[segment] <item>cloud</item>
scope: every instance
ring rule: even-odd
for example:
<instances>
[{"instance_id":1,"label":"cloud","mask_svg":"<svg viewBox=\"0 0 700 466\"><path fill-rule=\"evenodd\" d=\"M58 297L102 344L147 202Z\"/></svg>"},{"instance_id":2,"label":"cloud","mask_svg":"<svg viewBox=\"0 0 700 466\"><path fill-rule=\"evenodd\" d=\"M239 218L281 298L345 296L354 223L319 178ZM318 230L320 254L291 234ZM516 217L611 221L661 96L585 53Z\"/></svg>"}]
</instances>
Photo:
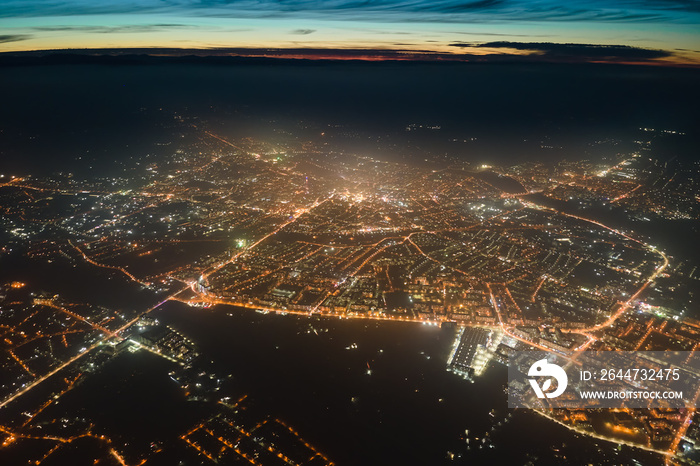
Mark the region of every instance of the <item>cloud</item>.
<instances>
[{"instance_id":1,"label":"cloud","mask_svg":"<svg viewBox=\"0 0 700 466\"><path fill-rule=\"evenodd\" d=\"M463 1L456 1L430 2L422 2L418 8L430 11L454 12L477 11L475 10L494 9L500 7L507 3L503 0L489 0Z\"/></svg>"},{"instance_id":2,"label":"cloud","mask_svg":"<svg viewBox=\"0 0 700 466\"><path fill-rule=\"evenodd\" d=\"M2 0L3 6L0 10L0 17L43 16L68 16L114 14L165 14L189 16L244 18L293 18L398 22L485 23L496 21L584 21L633 22L678 21L687 23L700 24L700 3L696 0L570 0L563 2L552 0L437 0L429 1L407 0L166 0L115 0L108 2L89 0Z\"/></svg>"},{"instance_id":3,"label":"cloud","mask_svg":"<svg viewBox=\"0 0 700 466\"><path fill-rule=\"evenodd\" d=\"M451 34L467 35L480 36L508 37L551 37L551 35L543 34L518 34L504 33L482 32L455 31L450 31Z\"/></svg>"},{"instance_id":4,"label":"cloud","mask_svg":"<svg viewBox=\"0 0 700 466\"><path fill-rule=\"evenodd\" d=\"M508 51L516 50L531 53L526 55L527 59L534 61L563 62L595 62L599 61L616 62L632 61L637 62L651 61L662 58L668 58L674 55L672 51L645 48L622 45L605 45L543 42L532 43L501 41L496 42L476 43L459 42L448 44L454 47L467 48L479 48L504 49L505 53L513 53Z\"/></svg>"},{"instance_id":5,"label":"cloud","mask_svg":"<svg viewBox=\"0 0 700 466\"><path fill-rule=\"evenodd\" d=\"M35 27L31 29L38 32L73 32L96 33L132 33L155 32L170 29L190 28L195 27L183 24L145 24L141 25L102 26L55 26Z\"/></svg>"},{"instance_id":6,"label":"cloud","mask_svg":"<svg viewBox=\"0 0 700 466\"><path fill-rule=\"evenodd\" d=\"M0 35L0 43L5 43L16 42L30 39L32 36L28 34L10 34L6 35Z\"/></svg>"},{"instance_id":7,"label":"cloud","mask_svg":"<svg viewBox=\"0 0 700 466\"><path fill-rule=\"evenodd\" d=\"M589 58L599 58L608 57L649 59L660 58L671 56L670 52L663 50L642 48L625 45L605 45L543 42L545 43L524 43L516 42L501 41L497 42L490 42L479 44L475 47L492 48L506 48L519 50L540 52L540 53L551 56L577 56Z\"/></svg>"},{"instance_id":8,"label":"cloud","mask_svg":"<svg viewBox=\"0 0 700 466\"><path fill-rule=\"evenodd\" d=\"M304 35L308 35L313 33L317 31L314 29L297 29L292 31L291 30L291 34Z\"/></svg>"},{"instance_id":9,"label":"cloud","mask_svg":"<svg viewBox=\"0 0 700 466\"><path fill-rule=\"evenodd\" d=\"M669 9L687 12L700 12L700 3L696 0L648 0L638 2L651 9Z\"/></svg>"},{"instance_id":10,"label":"cloud","mask_svg":"<svg viewBox=\"0 0 700 466\"><path fill-rule=\"evenodd\" d=\"M100 63L111 60L117 63L137 62L142 63L163 61L168 62L229 64L249 59L256 60L267 59L343 60L437 62L487 63L560 63L665 64L672 63L678 57L667 51L658 51L622 46L598 46L582 44L526 43L494 42L489 44L496 52L486 54L474 50L488 45L459 43L454 45L464 48L464 53L440 52L425 49L421 50L402 49L402 44L397 43L390 47L366 48L309 48L305 47L283 48L237 48L213 46L205 48L145 48L89 49L23 52L17 53L40 64L48 57L57 54L69 60L83 59L87 64L94 60ZM537 52L528 54L514 53L512 49ZM653 59L670 57L669 62L658 62ZM542 52L546 47L551 52ZM698 65L687 64L694 67Z\"/></svg>"}]
</instances>

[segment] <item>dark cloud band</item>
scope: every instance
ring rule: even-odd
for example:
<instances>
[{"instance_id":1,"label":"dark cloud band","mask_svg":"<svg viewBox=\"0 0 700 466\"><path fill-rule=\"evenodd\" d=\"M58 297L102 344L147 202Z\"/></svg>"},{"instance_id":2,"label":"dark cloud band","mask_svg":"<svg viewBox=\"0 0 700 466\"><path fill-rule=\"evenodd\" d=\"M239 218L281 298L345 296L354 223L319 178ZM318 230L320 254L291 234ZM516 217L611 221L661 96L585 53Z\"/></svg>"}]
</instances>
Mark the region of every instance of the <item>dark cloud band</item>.
<instances>
[{"instance_id":1,"label":"dark cloud band","mask_svg":"<svg viewBox=\"0 0 700 466\"><path fill-rule=\"evenodd\" d=\"M544 42L536 43L510 42L508 40L475 44L459 43L450 44L454 47L461 47L492 48L535 52L543 56L551 58L559 58L572 57L590 59L607 58L630 59L639 59L644 60L671 57L671 52L663 50L642 48L623 45L605 45Z\"/></svg>"},{"instance_id":2,"label":"dark cloud band","mask_svg":"<svg viewBox=\"0 0 700 466\"><path fill-rule=\"evenodd\" d=\"M324 60L413 61L436 62L509 63L587 63L591 62L618 63L653 63L655 59L673 57L672 53L661 50L652 50L621 46L598 46L581 44L530 43L493 42L481 44L451 44L465 49L465 53L450 53L421 50L382 48L337 49L329 48L225 48L191 49L165 48L72 50L35 52L20 52L8 54L12 56L22 56L38 60L57 54L72 57L82 57L87 63L94 59L101 60L113 59L119 62L133 60L139 63L151 60L189 60L194 63L234 63L237 58L258 58ZM470 51L465 47L503 49L502 53L481 54ZM537 52L532 54L514 54L513 49ZM156 49L158 57L152 56Z\"/></svg>"},{"instance_id":3,"label":"dark cloud band","mask_svg":"<svg viewBox=\"0 0 700 466\"><path fill-rule=\"evenodd\" d=\"M0 35L0 43L5 43L16 42L30 39L32 36L28 34L11 34L7 35Z\"/></svg>"}]
</instances>

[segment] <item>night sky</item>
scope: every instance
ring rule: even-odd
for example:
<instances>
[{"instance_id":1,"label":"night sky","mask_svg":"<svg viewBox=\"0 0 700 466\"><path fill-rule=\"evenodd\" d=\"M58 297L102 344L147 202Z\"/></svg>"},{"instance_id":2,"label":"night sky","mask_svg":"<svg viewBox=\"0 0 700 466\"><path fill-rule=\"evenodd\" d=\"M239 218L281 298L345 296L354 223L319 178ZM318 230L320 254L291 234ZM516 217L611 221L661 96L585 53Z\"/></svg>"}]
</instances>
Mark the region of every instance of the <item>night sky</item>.
<instances>
[{"instance_id":1,"label":"night sky","mask_svg":"<svg viewBox=\"0 0 700 466\"><path fill-rule=\"evenodd\" d=\"M292 58L338 58L485 61L606 62L700 66L700 2L689 0L575 0L560 2L549 0L443 0L439 1L387 0L366 1L346 0L119 0L107 1L81 0L3 0L0 9L0 52L63 49L113 49L136 48L203 49L211 53L260 56L286 56Z\"/></svg>"}]
</instances>

